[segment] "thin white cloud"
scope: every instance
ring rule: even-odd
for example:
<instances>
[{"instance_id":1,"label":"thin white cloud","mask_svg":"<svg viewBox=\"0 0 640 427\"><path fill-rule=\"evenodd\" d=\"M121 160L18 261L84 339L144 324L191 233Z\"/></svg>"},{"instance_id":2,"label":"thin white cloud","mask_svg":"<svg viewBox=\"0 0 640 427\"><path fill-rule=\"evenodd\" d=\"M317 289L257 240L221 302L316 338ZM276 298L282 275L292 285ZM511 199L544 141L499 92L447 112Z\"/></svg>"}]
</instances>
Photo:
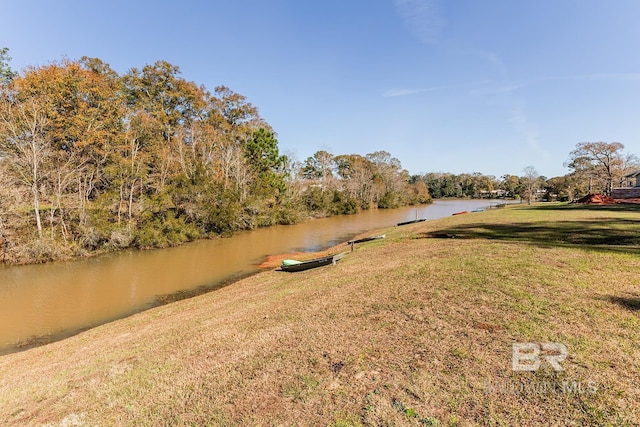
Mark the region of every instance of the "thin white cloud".
<instances>
[{"instance_id":1,"label":"thin white cloud","mask_svg":"<svg viewBox=\"0 0 640 427\"><path fill-rule=\"evenodd\" d=\"M525 112L524 108L520 106L515 106L510 112L509 120L512 124L515 131L523 136L528 146L545 158L549 158L549 153L543 148L539 142L537 133L533 126L530 124Z\"/></svg>"},{"instance_id":2,"label":"thin white cloud","mask_svg":"<svg viewBox=\"0 0 640 427\"><path fill-rule=\"evenodd\" d=\"M403 19L405 24L414 37L426 44L432 44L438 40L446 23L445 19L442 16L440 9L439 0L393 0L398 13Z\"/></svg>"},{"instance_id":3,"label":"thin white cloud","mask_svg":"<svg viewBox=\"0 0 640 427\"><path fill-rule=\"evenodd\" d=\"M505 84L500 86L481 88L483 89L474 89L470 91L470 95L490 95L513 92L521 88L527 84L513 83L511 84Z\"/></svg>"},{"instance_id":4,"label":"thin white cloud","mask_svg":"<svg viewBox=\"0 0 640 427\"><path fill-rule=\"evenodd\" d=\"M525 87L553 81L591 81L595 80L619 82L631 82L640 80L640 73L593 73L595 74L573 75L545 77L518 82L509 82L500 84L492 85L495 82L486 82L482 88L472 89L470 92L471 95L492 95L513 92Z\"/></svg>"}]
</instances>

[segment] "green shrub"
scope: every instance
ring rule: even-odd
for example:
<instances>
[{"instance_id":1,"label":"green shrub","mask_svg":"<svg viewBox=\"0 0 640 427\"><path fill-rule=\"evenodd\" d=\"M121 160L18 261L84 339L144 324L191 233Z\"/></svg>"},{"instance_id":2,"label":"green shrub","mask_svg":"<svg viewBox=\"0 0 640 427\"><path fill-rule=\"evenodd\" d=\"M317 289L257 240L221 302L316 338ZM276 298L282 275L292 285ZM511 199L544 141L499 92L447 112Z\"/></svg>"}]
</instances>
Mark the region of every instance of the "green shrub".
<instances>
[{"instance_id":1,"label":"green shrub","mask_svg":"<svg viewBox=\"0 0 640 427\"><path fill-rule=\"evenodd\" d=\"M176 217L174 211L170 210L165 212L151 215L146 215L144 219L138 223L133 241L135 246L139 248L164 247L172 246L189 241L199 237L200 233L197 227L192 224L188 224L182 217Z\"/></svg>"},{"instance_id":2,"label":"green shrub","mask_svg":"<svg viewBox=\"0 0 640 427\"><path fill-rule=\"evenodd\" d=\"M346 214L354 214L358 212L358 204L356 200L348 195L340 191L337 190L333 192L333 198L331 208L331 214L335 215Z\"/></svg>"}]
</instances>

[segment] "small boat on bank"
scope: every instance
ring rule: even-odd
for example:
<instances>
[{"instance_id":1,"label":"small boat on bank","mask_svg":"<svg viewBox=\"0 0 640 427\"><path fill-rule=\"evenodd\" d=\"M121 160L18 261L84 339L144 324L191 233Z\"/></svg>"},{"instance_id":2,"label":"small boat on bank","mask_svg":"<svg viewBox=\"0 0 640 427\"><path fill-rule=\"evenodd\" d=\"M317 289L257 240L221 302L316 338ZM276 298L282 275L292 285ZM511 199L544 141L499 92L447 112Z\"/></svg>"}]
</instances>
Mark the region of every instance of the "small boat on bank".
<instances>
[{"instance_id":1,"label":"small boat on bank","mask_svg":"<svg viewBox=\"0 0 640 427\"><path fill-rule=\"evenodd\" d=\"M466 214L470 212L467 211L459 211L461 212L457 212L452 214L453 216L458 215Z\"/></svg>"},{"instance_id":2,"label":"small boat on bank","mask_svg":"<svg viewBox=\"0 0 640 427\"><path fill-rule=\"evenodd\" d=\"M482 208L477 208L479 209L475 209L470 212L475 213L483 212L486 210Z\"/></svg>"},{"instance_id":3,"label":"small boat on bank","mask_svg":"<svg viewBox=\"0 0 640 427\"><path fill-rule=\"evenodd\" d=\"M347 244L353 244L366 242L374 240L383 239L387 236L384 234L380 235L362 238L354 240L348 241Z\"/></svg>"},{"instance_id":4,"label":"small boat on bank","mask_svg":"<svg viewBox=\"0 0 640 427\"><path fill-rule=\"evenodd\" d=\"M305 261L300 261L291 259L287 259L283 260L280 268L282 271L293 272L297 272L328 265L333 264L344 256L344 252L339 254L337 254Z\"/></svg>"},{"instance_id":5,"label":"small boat on bank","mask_svg":"<svg viewBox=\"0 0 640 427\"><path fill-rule=\"evenodd\" d=\"M423 218L419 219L408 221L397 223L397 226L401 226L410 224L422 222L426 221L426 218Z\"/></svg>"}]
</instances>

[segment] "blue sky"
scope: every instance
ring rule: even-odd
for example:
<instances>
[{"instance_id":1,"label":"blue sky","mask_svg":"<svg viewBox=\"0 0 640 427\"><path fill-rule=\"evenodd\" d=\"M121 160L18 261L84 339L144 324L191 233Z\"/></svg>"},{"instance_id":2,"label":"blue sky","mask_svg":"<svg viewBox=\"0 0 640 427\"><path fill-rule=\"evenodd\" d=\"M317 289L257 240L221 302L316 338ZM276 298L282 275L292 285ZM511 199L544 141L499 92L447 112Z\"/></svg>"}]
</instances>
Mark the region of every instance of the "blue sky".
<instances>
[{"instance_id":1,"label":"blue sky","mask_svg":"<svg viewBox=\"0 0 640 427\"><path fill-rule=\"evenodd\" d=\"M62 58L77 59L85 55L100 58L120 73L163 59L180 67L183 77L211 89L222 84L247 97L277 132L281 150L302 160L322 149L338 154L355 153L364 154L379 150L390 151L412 173L439 171L521 175L524 167L531 165L548 178L568 172L562 165L577 142L587 141L617 141L625 144L627 151L640 155L640 38L640 2L636 0L322 0L147 1L25 0L3 3L0 47L8 47L15 71L29 65L43 65Z\"/></svg>"}]
</instances>

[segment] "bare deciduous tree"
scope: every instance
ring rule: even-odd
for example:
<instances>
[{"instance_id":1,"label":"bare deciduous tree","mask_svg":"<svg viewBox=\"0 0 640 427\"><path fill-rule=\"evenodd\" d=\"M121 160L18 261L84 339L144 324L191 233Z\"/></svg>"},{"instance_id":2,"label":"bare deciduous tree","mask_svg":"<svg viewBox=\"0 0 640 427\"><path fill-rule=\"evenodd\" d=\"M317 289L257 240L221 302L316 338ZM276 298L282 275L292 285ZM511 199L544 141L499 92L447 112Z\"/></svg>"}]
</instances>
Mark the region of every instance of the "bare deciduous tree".
<instances>
[{"instance_id":1,"label":"bare deciduous tree","mask_svg":"<svg viewBox=\"0 0 640 427\"><path fill-rule=\"evenodd\" d=\"M535 198L535 195L540 186L540 176L536 170L533 166L528 166L523 169L524 176L520 179L523 186L524 196L526 199L528 204L530 205L533 198Z\"/></svg>"},{"instance_id":2,"label":"bare deciduous tree","mask_svg":"<svg viewBox=\"0 0 640 427\"><path fill-rule=\"evenodd\" d=\"M52 148L47 139L46 128L48 121L46 113L46 101L40 97L34 96L19 102L14 102L14 97L4 92L0 98L0 155L6 158L10 165L9 170L14 173L17 178L29 188L31 192L38 236L42 238L42 224L40 211L41 191L43 191L42 183L45 177L44 166L52 153Z\"/></svg>"},{"instance_id":3,"label":"bare deciduous tree","mask_svg":"<svg viewBox=\"0 0 640 427\"><path fill-rule=\"evenodd\" d=\"M633 155L623 153L624 145L618 142L582 142L577 144L575 149L571 152L567 166L578 174L583 176L590 181L589 189L591 193L594 181L602 183L603 190L610 195L615 183L619 183L623 176L628 170L629 166L637 163L637 158Z\"/></svg>"}]
</instances>

